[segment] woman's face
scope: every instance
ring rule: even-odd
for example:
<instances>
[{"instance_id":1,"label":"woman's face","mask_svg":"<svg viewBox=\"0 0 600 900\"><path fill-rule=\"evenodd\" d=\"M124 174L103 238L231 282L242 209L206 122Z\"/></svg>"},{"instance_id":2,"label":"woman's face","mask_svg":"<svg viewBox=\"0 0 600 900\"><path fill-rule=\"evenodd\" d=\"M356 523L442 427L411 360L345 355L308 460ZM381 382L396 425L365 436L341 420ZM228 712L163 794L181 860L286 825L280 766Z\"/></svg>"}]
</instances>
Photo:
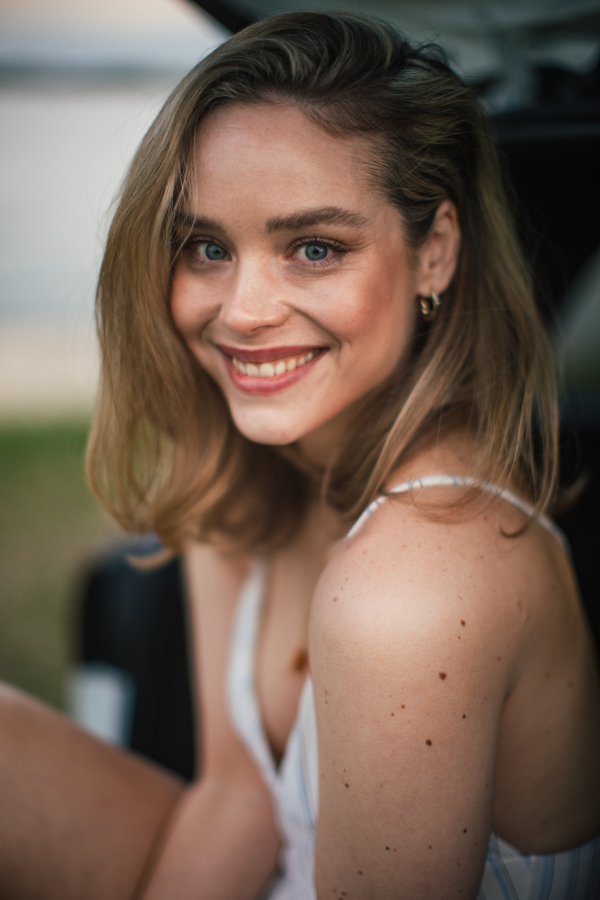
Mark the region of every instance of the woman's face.
<instances>
[{"instance_id":1,"label":"woman's face","mask_svg":"<svg viewBox=\"0 0 600 900\"><path fill-rule=\"evenodd\" d=\"M171 298L172 314L176 327L199 362L223 390L238 429L252 441L280 446L297 441L309 458L322 462L341 439L358 401L387 378L401 362L415 329L422 269L411 265L399 213L372 188L365 173L366 147L359 138L339 139L330 136L292 105L266 105L227 107L212 112L204 119L197 140L197 186L189 214L193 224L191 236L175 266Z\"/></svg>"}]
</instances>

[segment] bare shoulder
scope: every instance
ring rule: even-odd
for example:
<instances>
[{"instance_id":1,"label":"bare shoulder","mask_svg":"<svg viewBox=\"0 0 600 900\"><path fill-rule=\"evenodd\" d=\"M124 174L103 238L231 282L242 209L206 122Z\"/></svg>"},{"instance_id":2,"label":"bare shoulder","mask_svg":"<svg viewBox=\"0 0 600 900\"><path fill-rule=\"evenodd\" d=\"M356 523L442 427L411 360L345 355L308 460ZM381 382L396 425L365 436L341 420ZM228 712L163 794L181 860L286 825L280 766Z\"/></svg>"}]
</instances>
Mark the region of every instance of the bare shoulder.
<instances>
[{"instance_id":1,"label":"bare shoulder","mask_svg":"<svg viewBox=\"0 0 600 900\"><path fill-rule=\"evenodd\" d=\"M563 597L569 567L555 541L536 524L518 538L505 538L523 525L520 513L499 500L473 517L457 522L436 521L419 511L409 496L387 500L352 539L340 544L330 559L315 592L311 614L310 656L317 718L321 780L320 830L317 845L317 881L323 891L343 872L369 877L375 895L390 898L401 886L406 896L476 896L492 821L497 739L503 705L518 675L526 642L542 627L549 594ZM339 821L353 823L340 830Z\"/></svg>"},{"instance_id":2,"label":"bare shoulder","mask_svg":"<svg viewBox=\"0 0 600 900\"><path fill-rule=\"evenodd\" d=\"M501 500L493 500L481 511L456 522L434 519L420 511L411 494L387 500L352 539L340 543L321 577L314 601L313 616L320 629L355 633L358 640L373 632L379 621L388 636L397 628L400 641L409 634L426 643L444 641L449 645L447 653L461 657L467 644L477 642L478 647L493 648L508 643L516 650L519 639L530 633L537 622L547 615L554 598L569 592L571 574L566 555L554 537L534 522L522 535L512 536L526 523L522 514ZM503 655L507 664L511 653Z\"/></svg>"},{"instance_id":3,"label":"bare shoulder","mask_svg":"<svg viewBox=\"0 0 600 900\"><path fill-rule=\"evenodd\" d=\"M215 590L220 594L229 587L234 590L247 573L250 563L249 558L242 554L224 553L212 545L191 542L185 547L184 558L186 575L192 598L203 596Z\"/></svg>"},{"instance_id":4,"label":"bare shoulder","mask_svg":"<svg viewBox=\"0 0 600 900\"><path fill-rule=\"evenodd\" d=\"M567 556L554 536L536 522L528 525L525 515L505 500L482 494L482 505L458 517L435 516L436 506L443 508L461 488L433 486L388 498L362 526L353 539L341 542L324 572L315 598L314 615L321 627L352 627L353 617L380 615L386 619L388 631L395 626L404 637L414 631L421 641L445 640L461 658L467 640L489 650L488 663L495 646L506 644L512 648L499 654L508 678L511 657L517 657L519 641L535 632L553 611L557 614L579 616L576 587ZM459 473L468 469L472 451L468 437L458 428L428 446L401 466L389 483L396 484L420 478L425 474Z\"/></svg>"}]
</instances>

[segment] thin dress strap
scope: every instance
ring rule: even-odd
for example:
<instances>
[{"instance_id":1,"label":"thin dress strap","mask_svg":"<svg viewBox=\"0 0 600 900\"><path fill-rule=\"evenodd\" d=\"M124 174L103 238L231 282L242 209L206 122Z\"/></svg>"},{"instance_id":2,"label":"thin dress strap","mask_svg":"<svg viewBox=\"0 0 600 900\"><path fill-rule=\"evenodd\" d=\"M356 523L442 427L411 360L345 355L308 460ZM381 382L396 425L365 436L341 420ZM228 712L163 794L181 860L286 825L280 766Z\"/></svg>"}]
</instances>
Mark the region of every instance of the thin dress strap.
<instances>
[{"instance_id":1,"label":"thin dress strap","mask_svg":"<svg viewBox=\"0 0 600 900\"><path fill-rule=\"evenodd\" d=\"M346 536L346 540L353 537L377 508L383 504L390 495L407 493L414 490L419 490L429 487L471 487L479 489L498 497L516 507L528 517L536 521L557 539L564 549L568 550L568 545L565 535L546 515L535 512L534 507L511 492L499 486L473 477L442 475L434 475L405 482L392 488L385 494L378 497L368 506L354 524Z\"/></svg>"}]
</instances>

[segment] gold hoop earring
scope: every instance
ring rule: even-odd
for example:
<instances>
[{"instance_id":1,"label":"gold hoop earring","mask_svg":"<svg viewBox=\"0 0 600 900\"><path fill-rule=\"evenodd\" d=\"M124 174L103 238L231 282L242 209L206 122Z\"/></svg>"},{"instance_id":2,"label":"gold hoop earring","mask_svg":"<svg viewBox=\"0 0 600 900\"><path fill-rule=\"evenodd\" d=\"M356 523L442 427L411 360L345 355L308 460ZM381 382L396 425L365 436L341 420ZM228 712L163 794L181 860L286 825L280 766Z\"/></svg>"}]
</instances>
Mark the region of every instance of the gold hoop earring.
<instances>
[{"instance_id":1,"label":"gold hoop earring","mask_svg":"<svg viewBox=\"0 0 600 900\"><path fill-rule=\"evenodd\" d=\"M436 315L442 304L441 297L432 290L430 293L430 297L419 296L420 311L422 316L425 321L431 321Z\"/></svg>"}]
</instances>

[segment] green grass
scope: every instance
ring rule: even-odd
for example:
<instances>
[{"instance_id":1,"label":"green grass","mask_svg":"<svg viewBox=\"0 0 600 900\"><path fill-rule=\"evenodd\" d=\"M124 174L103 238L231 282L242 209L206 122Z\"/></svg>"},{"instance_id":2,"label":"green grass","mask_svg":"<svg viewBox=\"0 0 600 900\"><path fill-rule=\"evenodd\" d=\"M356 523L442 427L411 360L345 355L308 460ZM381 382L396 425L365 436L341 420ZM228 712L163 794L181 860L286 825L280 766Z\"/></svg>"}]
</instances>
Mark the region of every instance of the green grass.
<instances>
[{"instance_id":1,"label":"green grass","mask_svg":"<svg viewBox=\"0 0 600 900\"><path fill-rule=\"evenodd\" d=\"M87 487L82 467L88 424L80 422L60 422L35 425L0 424L0 679L11 683L58 707L63 708L65 673L73 656L75 607L79 580L85 563L116 536L116 528L102 511Z\"/></svg>"}]
</instances>

